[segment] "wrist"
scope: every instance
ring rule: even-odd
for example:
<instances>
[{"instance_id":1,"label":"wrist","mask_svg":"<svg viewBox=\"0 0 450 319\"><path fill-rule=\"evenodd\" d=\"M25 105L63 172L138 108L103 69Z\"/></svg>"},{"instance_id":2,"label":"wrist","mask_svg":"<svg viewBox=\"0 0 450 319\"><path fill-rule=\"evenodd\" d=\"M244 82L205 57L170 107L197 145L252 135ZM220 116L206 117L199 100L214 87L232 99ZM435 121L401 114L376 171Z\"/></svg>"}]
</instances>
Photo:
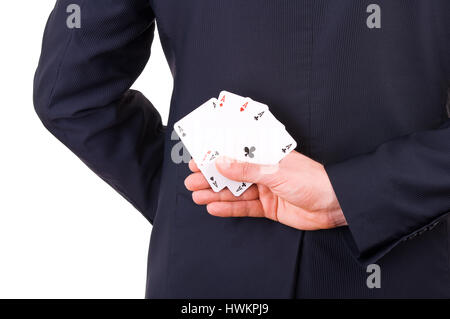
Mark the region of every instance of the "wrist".
<instances>
[{"instance_id":1,"label":"wrist","mask_svg":"<svg viewBox=\"0 0 450 319\"><path fill-rule=\"evenodd\" d=\"M326 190L326 195L323 197L326 199L324 205L325 211L329 217L331 226L338 227L347 225L347 222L340 205L332 184L324 167L322 165L322 169L324 177L324 185L323 189Z\"/></svg>"}]
</instances>

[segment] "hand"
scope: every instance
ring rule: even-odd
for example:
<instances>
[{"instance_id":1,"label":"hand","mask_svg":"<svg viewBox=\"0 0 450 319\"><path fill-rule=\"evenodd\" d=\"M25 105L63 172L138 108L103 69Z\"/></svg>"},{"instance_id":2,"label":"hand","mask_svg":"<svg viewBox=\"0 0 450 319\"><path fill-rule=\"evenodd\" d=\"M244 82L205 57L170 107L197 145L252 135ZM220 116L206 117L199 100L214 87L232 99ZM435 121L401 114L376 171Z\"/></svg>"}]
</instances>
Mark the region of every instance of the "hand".
<instances>
[{"instance_id":1,"label":"hand","mask_svg":"<svg viewBox=\"0 0 450 319\"><path fill-rule=\"evenodd\" d=\"M193 160L188 164L193 173L186 178L185 183L187 189L193 191L193 201L199 205L207 205L207 211L212 215L222 217L264 217L301 230L310 230L327 229L347 225L346 221L324 167L319 163L297 152L293 151L277 165L260 165L237 161L221 157L216 162L216 166L221 174L229 179L254 183L242 196L236 198L227 188L217 193L213 191Z\"/></svg>"}]
</instances>

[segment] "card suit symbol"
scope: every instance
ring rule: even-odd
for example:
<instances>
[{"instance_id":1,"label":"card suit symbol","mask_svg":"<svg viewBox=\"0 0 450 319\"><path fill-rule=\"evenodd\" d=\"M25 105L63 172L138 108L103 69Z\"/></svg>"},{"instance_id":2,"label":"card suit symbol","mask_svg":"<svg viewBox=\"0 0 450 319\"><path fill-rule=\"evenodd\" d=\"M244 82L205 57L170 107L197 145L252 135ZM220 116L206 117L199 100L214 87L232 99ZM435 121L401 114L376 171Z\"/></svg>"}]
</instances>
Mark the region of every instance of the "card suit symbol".
<instances>
[{"instance_id":1,"label":"card suit symbol","mask_svg":"<svg viewBox=\"0 0 450 319\"><path fill-rule=\"evenodd\" d=\"M223 103L220 103L220 107L223 107Z\"/></svg>"},{"instance_id":2,"label":"card suit symbol","mask_svg":"<svg viewBox=\"0 0 450 319\"><path fill-rule=\"evenodd\" d=\"M254 146L249 147L245 147L244 149L245 155L245 157L254 158L254 153L256 149Z\"/></svg>"},{"instance_id":3,"label":"card suit symbol","mask_svg":"<svg viewBox=\"0 0 450 319\"><path fill-rule=\"evenodd\" d=\"M213 176L209 178L211 179L209 180L214 181L215 180Z\"/></svg>"},{"instance_id":4,"label":"card suit symbol","mask_svg":"<svg viewBox=\"0 0 450 319\"><path fill-rule=\"evenodd\" d=\"M257 122L259 119L259 117L258 116L254 116L254 118Z\"/></svg>"},{"instance_id":5,"label":"card suit symbol","mask_svg":"<svg viewBox=\"0 0 450 319\"><path fill-rule=\"evenodd\" d=\"M178 126L178 128L183 137L187 136L186 135L186 133L185 133L183 128L180 126Z\"/></svg>"},{"instance_id":6,"label":"card suit symbol","mask_svg":"<svg viewBox=\"0 0 450 319\"><path fill-rule=\"evenodd\" d=\"M240 109L241 113L242 112L245 110L242 106Z\"/></svg>"},{"instance_id":7,"label":"card suit symbol","mask_svg":"<svg viewBox=\"0 0 450 319\"><path fill-rule=\"evenodd\" d=\"M285 153L286 153L286 151L290 149L292 145L292 142L290 145L289 143L286 147L282 148L282 152Z\"/></svg>"},{"instance_id":8,"label":"card suit symbol","mask_svg":"<svg viewBox=\"0 0 450 319\"><path fill-rule=\"evenodd\" d=\"M242 185L242 187L246 187L246 183L242 183L241 187Z\"/></svg>"}]
</instances>

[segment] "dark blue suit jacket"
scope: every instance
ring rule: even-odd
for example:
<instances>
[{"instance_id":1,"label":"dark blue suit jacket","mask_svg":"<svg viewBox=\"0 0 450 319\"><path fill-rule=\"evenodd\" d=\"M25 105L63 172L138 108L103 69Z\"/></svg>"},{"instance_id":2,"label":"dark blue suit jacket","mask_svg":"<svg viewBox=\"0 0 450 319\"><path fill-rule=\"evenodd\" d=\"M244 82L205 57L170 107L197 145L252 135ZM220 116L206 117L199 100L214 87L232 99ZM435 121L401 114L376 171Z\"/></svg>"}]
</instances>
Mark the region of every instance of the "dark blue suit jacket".
<instances>
[{"instance_id":1,"label":"dark blue suit jacket","mask_svg":"<svg viewBox=\"0 0 450 319\"><path fill-rule=\"evenodd\" d=\"M59 0L46 26L41 58L35 79L34 101L36 110L44 125L98 175L134 205L153 225L149 256L147 297L275 297L450 297L450 123L446 109L447 93L450 86L450 1L446 0L128 0ZM223 219L210 216L203 206L196 206L182 183L189 171L186 164L175 164L171 159L172 148L180 141L172 139L172 124L224 88L266 103L299 143L298 150L325 165L349 225L338 229L304 232L264 219ZM174 79L173 95L167 129L163 124L154 106L140 93L129 89L148 61L156 20L162 44ZM368 263L377 263L381 268L381 289L369 289L366 285ZM67 28L68 4L78 4L81 8L81 28ZM372 12L366 8L375 1L381 10L381 28L372 28L366 23Z\"/></svg>"}]
</instances>

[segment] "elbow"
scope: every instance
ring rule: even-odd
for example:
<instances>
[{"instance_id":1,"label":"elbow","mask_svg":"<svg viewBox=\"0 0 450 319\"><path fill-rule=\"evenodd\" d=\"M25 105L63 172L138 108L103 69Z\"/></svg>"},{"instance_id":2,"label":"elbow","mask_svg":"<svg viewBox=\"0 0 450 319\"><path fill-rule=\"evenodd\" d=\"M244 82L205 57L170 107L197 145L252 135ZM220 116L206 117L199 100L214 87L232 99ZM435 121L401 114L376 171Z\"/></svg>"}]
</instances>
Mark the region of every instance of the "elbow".
<instances>
[{"instance_id":1,"label":"elbow","mask_svg":"<svg viewBox=\"0 0 450 319\"><path fill-rule=\"evenodd\" d=\"M41 90L39 83L35 83L33 93L33 99L34 109L38 117L47 129L51 131L52 114L50 113L51 107L51 100L46 93L45 90Z\"/></svg>"},{"instance_id":2,"label":"elbow","mask_svg":"<svg viewBox=\"0 0 450 319\"><path fill-rule=\"evenodd\" d=\"M34 109L38 117L45 126L47 126L49 119L48 112L45 106L34 98Z\"/></svg>"}]
</instances>

